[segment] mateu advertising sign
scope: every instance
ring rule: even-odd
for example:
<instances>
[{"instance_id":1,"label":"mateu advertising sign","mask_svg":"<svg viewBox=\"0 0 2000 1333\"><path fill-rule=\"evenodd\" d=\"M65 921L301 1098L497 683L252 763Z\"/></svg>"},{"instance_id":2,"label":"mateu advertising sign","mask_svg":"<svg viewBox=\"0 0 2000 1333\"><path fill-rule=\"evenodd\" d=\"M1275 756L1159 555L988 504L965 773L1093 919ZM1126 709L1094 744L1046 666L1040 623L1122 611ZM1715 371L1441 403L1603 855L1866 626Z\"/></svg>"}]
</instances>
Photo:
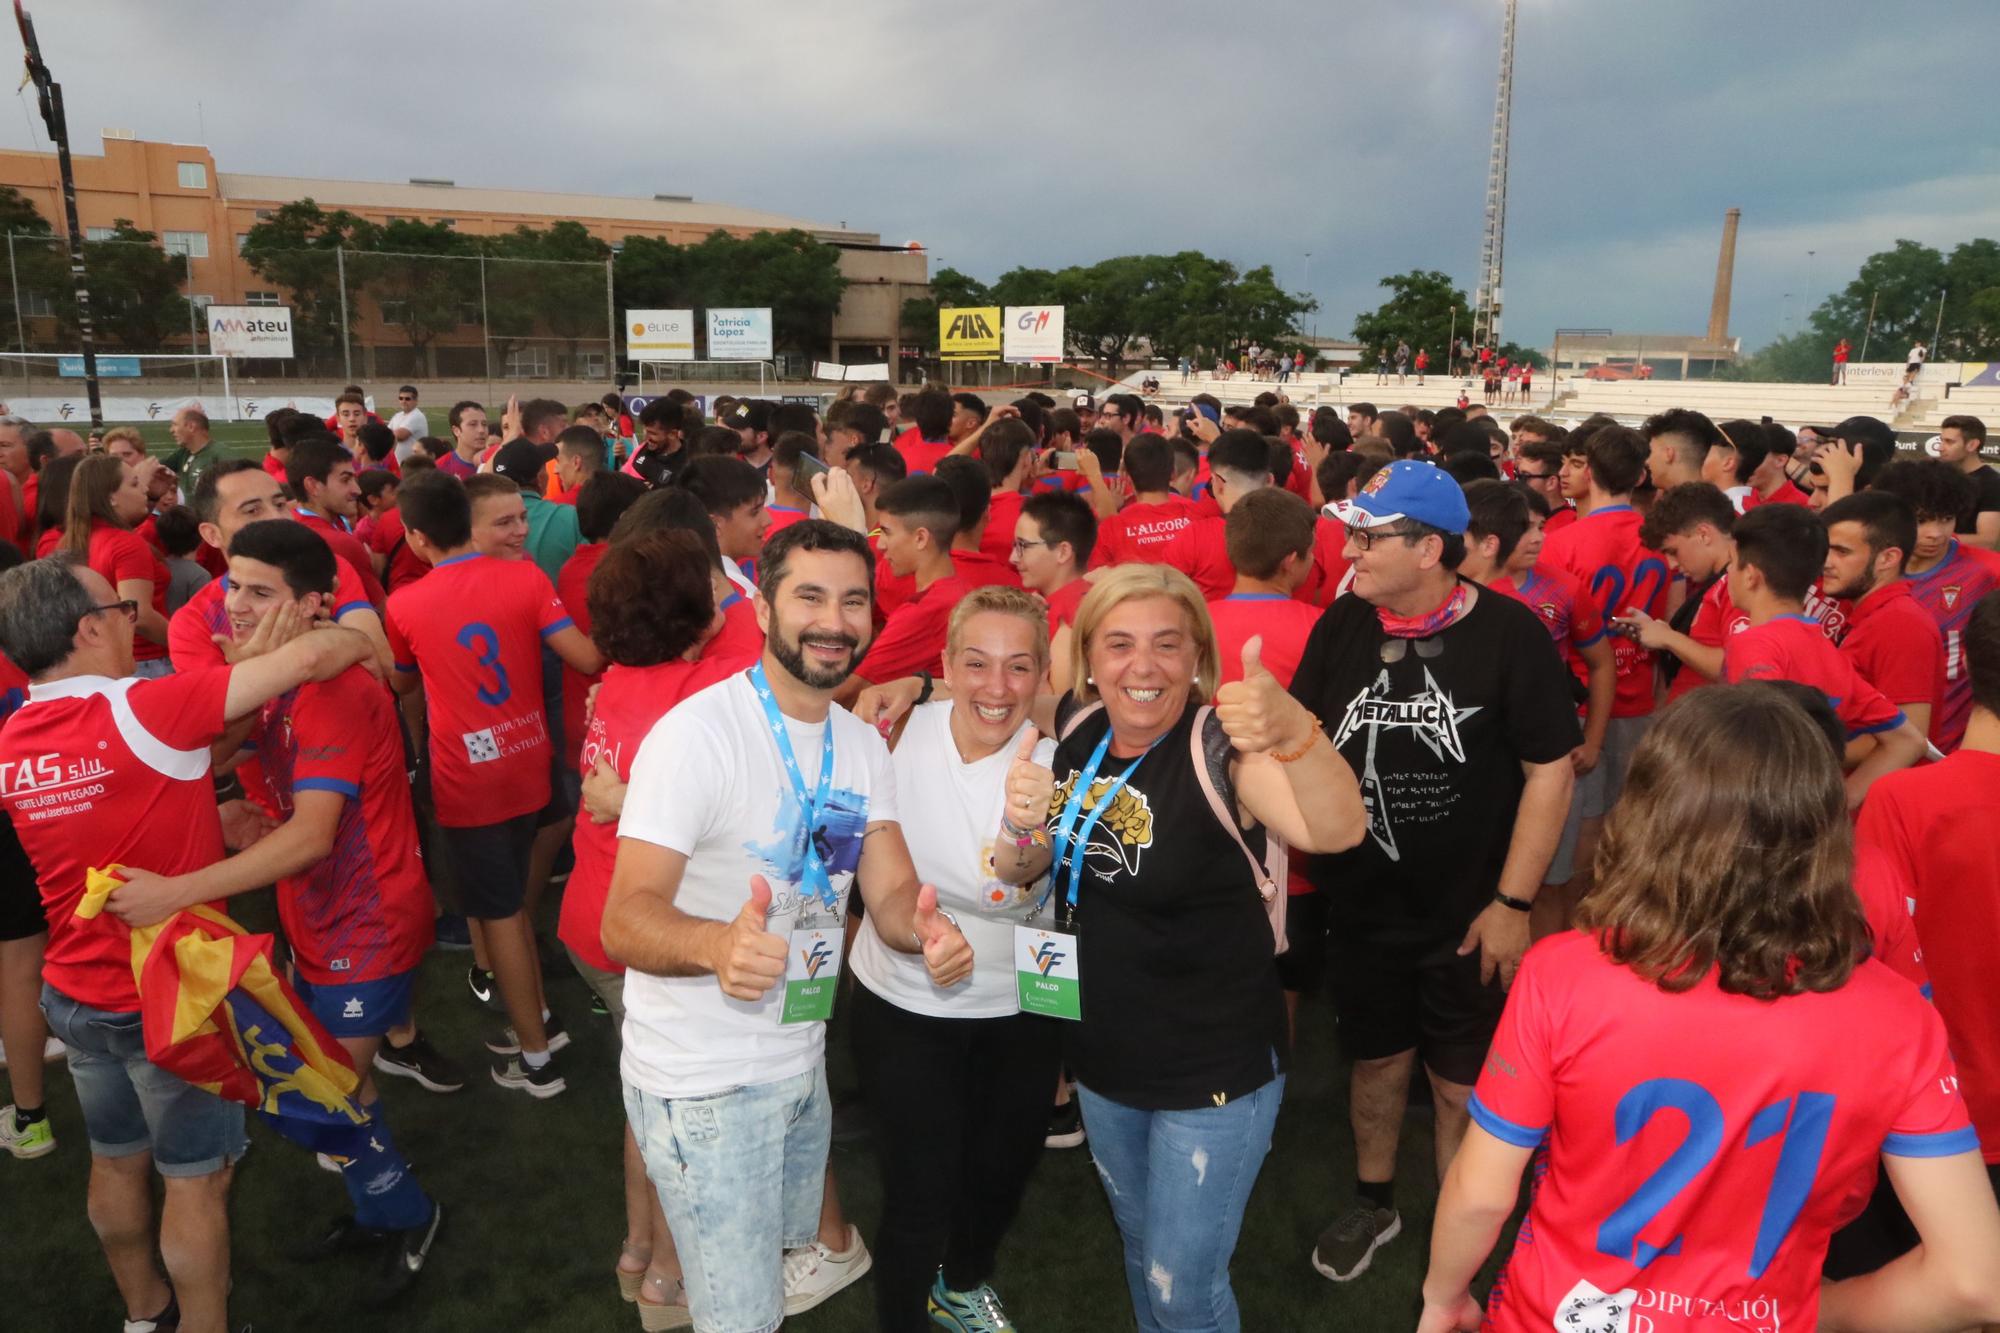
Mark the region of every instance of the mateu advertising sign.
<instances>
[{"instance_id":1,"label":"mateu advertising sign","mask_svg":"<svg viewBox=\"0 0 2000 1333\"><path fill-rule=\"evenodd\" d=\"M210 305L206 310L211 353L227 357L291 359L294 355L291 307L282 306L232 306Z\"/></svg>"},{"instance_id":2,"label":"mateu advertising sign","mask_svg":"<svg viewBox=\"0 0 2000 1333\"><path fill-rule=\"evenodd\" d=\"M773 355L772 315L770 307L760 308L712 308L708 310L708 357L715 360L770 360Z\"/></svg>"},{"instance_id":3,"label":"mateu advertising sign","mask_svg":"<svg viewBox=\"0 0 2000 1333\"><path fill-rule=\"evenodd\" d=\"M643 309L625 311L628 357L633 360L648 361L692 360L694 356L694 312L690 309Z\"/></svg>"}]
</instances>

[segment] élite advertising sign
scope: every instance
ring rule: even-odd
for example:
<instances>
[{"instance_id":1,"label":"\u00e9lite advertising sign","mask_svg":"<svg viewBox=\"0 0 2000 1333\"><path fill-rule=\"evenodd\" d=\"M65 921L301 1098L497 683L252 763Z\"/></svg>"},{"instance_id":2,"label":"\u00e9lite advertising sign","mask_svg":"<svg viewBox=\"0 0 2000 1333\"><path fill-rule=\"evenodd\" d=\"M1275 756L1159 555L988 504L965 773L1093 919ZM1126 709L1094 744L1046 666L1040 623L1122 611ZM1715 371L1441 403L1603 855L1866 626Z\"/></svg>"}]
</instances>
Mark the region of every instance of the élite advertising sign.
<instances>
[{"instance_id":1,"label":"\u00e9lite advertising sign","mask_svg":"<svg viewBox=\"0 0 2000 1333\"><path fill-rule=\"evenodd\" d=\"M772 311L767 308L712 308L708 310L708 357L714 360L769 360L773 356Z\"/></svg>"},{"instance_id":2,"label":"\u00e9lite advertising sign","mask_svg":"<svg viewBox=\"0 0 2000 1333\"><path fill-rule=\"evenodd\" d=\"M282 306L232 306L210 305L206 311L210 349L213 354L229 357L291 359L294 355L291 307Z\"/></svg>"},{"instance_id":3,"label":"\u00e9lite advertising sign","mask_svg":"<svg viewBox=\"0 0 2000 1333\"><path fill-rule=\"evenodd\" d=\"M1055 362L1062 360L1064 344L1064 307L1059 305L1005 307L1003 318L1003 360L1012 363L1032 363Z\"/></svg>"},{"instance_id":4,"label":"\u00e9lite advertising sign","mask_svg":"<svg viewBox=\"0 0 2000 1333\"><path fill-rule=\"evenodd\" d=\"M639 361L684 361L694 359L694 312L690 310L652 309L625 311L625 324L628 358Z\"/></svg>"}]
</instances>

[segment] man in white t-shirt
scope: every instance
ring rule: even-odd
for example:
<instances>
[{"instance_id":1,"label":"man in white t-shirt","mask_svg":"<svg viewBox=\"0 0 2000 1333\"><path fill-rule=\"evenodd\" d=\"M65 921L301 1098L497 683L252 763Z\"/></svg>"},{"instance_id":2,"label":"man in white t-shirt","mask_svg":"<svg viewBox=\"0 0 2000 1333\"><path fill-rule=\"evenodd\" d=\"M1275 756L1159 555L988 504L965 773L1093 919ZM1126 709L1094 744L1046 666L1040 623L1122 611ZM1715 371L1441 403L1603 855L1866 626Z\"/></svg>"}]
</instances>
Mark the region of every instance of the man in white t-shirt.
<instances>
[{"instance_id":1,"label":"man in white t-shirt","mask_svg":"<svg viewBox=\"0 0 2000 1333\"><path fill-rule=\"evenodd\" d=\"M408 458L418 446L418 441L430 434L426 414L417 406L418 394L414 385L405 384L397 391L398 409L388 423L395 438L395 455L399 462Z\"/></svg>"},{"instance_id":2,"label":"man in white t-shirt","mask_svg":"<svg viewBox=\"0 0 2000 1333\"><path fill-rule=\"evenodd\" d=\"M762 551L756 611L767 642L758 666L692 696L655 724L633 763L602 932L606 953L628 967L622 1067L627 1113L678 1245L691 1313L701 1328L766 1329L829 1292L795 1293L785 1252L814 1253L832 1121L824 1073L824 1022L836 993L846 898L859 877L870 925L889 948L922 955L933 983L951 987L971 976L972 950L929 886L920 886L900 829L890 756L879 734L831 700L857 664L872 632L873 559L864 537L829 521L807 519L783 529ZM817 1253L814 1268L848 1265L850 1281L865 1273L865 1248L852 1233L846 1253Z\"/></svg>"}]
</instances>

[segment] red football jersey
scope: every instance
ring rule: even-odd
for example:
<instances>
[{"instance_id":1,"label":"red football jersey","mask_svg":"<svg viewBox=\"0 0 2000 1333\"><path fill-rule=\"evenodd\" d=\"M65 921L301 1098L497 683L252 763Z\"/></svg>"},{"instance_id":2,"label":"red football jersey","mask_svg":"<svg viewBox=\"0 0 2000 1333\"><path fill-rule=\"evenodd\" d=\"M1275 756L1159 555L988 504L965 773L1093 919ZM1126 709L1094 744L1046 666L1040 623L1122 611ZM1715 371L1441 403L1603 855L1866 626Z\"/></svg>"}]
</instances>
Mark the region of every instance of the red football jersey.
<instances>
[{"instance_id":1,"label":"red football jersey","mask_svg":"<svg viewBox=\"0 0 2000 1333\"><path fill-rule=\"evenodd\" d=\"M1074 625L1081 602L1092 586L1088 580L1079 577L1048 595L1045 599L1051 636L1060 628Z\"/></svg>"},{"instance_id":2,"label":"red football jersey","mask_svg":"<svg viewBox=\"0 0 2000 1333\"><path fill-rule=\"evenodd\" d=\"M1872 787L1858 817L1857 847L1882 854L1906 887L1933 999L1943 1019L1963 1082L1962 1086L1988 1162L2000 1163L2000 1009L1992 1001L1992 942L2000 936L2000 839L1990 835L2000 824L2000 754L1960 749L1940 762L1886 774Z\"/></svg>"},{"instance_id":3,"label":"red football jersey","mask_svg":"<svg viewBox=\"0 0 2000 1333\"><path fill-rule=\"evenodd\" d=\"M1905 721L1904 713L1857 673L1850 660L1827 642L1817 623L1802 615L1786 614L1730 636L1724 646L1723 680L1732 683L1748 680L1789 680L1817 688L1834 708L1852 738L1895 729Z\"/></svg>"},{"instance_id":4,"label":"red football jersey","mask_svg":"<svg viewBox=\"0 0 2000 1333\"><path fill-rule=\"evenodd\" d=\"M940 673L952 608L975 586L956 574L940 579L908 598L890 617L879 635L869 644L857 672L868 681L880 684L926 671Z\"/></svg>"},{"instance_id":5,"label":"red football jersey","mask_svg":"<svg viewBox=\"0 0 2000 1333\"><path fill-rule=\"evenodd\" d=\"M391 697L365 669L355 665L328 682L308 683L265 706L255 742L258 780L245 789L274 819L290 819L296 791L329 791L345 797L331 854L306 870L279 882L278 911L300 972L313 985L358 983L392 977L418 966L434 937L434 903L422 864L401 733Z\"/></svg>"},{"instance_id":6,"label":"red football jersey","mask_svg":"<svg viewBox=\"0 0 2000 1333\"><path fill-rule=\"evenodd\" d=\"M167 617L166 599L170 577L166 564L157 551L133 531L92 518L87 564L116 588L121 580L150 580L152 606L164 621ZM167 656L167 647L135 634L132 651L136 661L151 661Z\"/></svg>"},{"instance_id":7,"label":"red football jersey","mask_svg":"<svg viewBox=\"0 0 2000 1333\"><path fill-rule=\"evenodd\" d=\"M1664 558L1640 543L1641 517L1629 503L1600 508L1546 538L1540 558L1541 565L1565 569L1583 585L1590 600L1607 623L1635 606L1655 618L1665 617L1670 575ZM1618 687L1611 716L1618 718L1650 715L1654 709L1654 654L1622 634L1612 640ZM1585 676L1580 659L1571 658L1580 680Z\"/></svg>"},{"instance_id":8,"label":"red football jersey","mask_svg":"<svg viewBox=\"0 0 2000 1333\"><path fill-rule=\"evenodd\" d=\"M1226 596L1234 586L1235 572L1227 557L1223 519L1197 517L1190 503L1177 498L1163 502L1133 503L1100 525L1091 561L1092 568L1132 562L1165 563L1189 575L1209 599Z\"/></svg>"},{"instance_id":9,"label":"red football jersey","mask_svg":"<svg viewBox=\"0 0 2000 1333\"><path fill-rule=\"evenodd\" d=\"M740 593L733 592L718 606L724 617L724 627L703 649L702 658L740 656L746 665L761 655L765 641L764 633L757 621L754 604Z\"/></svg>"},{"instance_id":10,"label":"red football jersey","mask_svg":"<svg viewBox=\"0 0 2000 1333\"><path fill-rule=\"evenodd\" d=\"M982 555L1001 564L1010 564L1017 524L1026 496L1019 491L995 491L991 496L979 548Z\"/></svg>"},{"instance_id":11,"label":"red football jersey","mask_svg":"<svg viewBox=\"0 0 2000 1333\"><path fill-rule=\"evenodd\" d=\"M587 602L589 577L608 550L608 541L580 544L562 567L556 585L557 593L565 611L586 637L592 632ZM565 751L561 762L574 766L585 730L585 716L589 689L603 678L601 674L586 676L565 664L562 668L563 707L562 718Z\"/></svg>"},{"instance_id":12,"label":"red football jersey","mask_svg":"<svg viewBox=\"0 0 2000 1333\"><path fill-rule=\"evenodd\" d=\"M1790 504L1810 507L1810 498L1787 478L1767 497L1759 495L1753 488L1744 499L1744 512L1763 504Z\"/></svg>"},{"instance_id":13,"label":"red football jersey","mask_svg":"<svg viewBox=\"0 0 2000 1333\"><path fill-rule=\"evenodd\" d=\"M1710 648L1722 648L1729 638L1751 627L1749 617L1736 608L1730 595L1726 575L1716 578L1705 593L1687 635L1697 643ZM1690 666L1682 664L1669 689L1668 700L1675 699L1710 681Z\"/></svg>"},{"instance_id":14,"label":"red football jersey","mask_svg":"<svg viewBox=\"0 0 2000 1333\"><path fill-rule=\"evenodd\" d=\"M2000 555L1954 540L1936 565L1922 573L1906 575L1905 581L1917 603L1929 612L1942 634L1945 649L1946 679L1943 707L1934 719L1933 736L1939 749L1949 752L1961 743L1971 711L1971 684L1962 646L1963 631L1974 604L2000 586Z\"/></svg>"},{"instance_id":15,"label":"red football jersey","mask_svg":"<svg viewBox=\"0 0 2000 1333\"><path fill-rule=\"evenodd\" d=\"M360 578L364 591L370 602L379 608L386 601L386 593L374 573L369 550L340 519L326 517L301 507L296 507L291 511L294 518L322 535L337 556L353 567Z\"/></svg>"},{"instance_id":16,"label":"red football jersey","mask_svg":"<svg viewBox=\"0 0 2000 1333\"><path fill-rule=\"evenodd\" d=\"M377 517L368 541L371 552L386 558L385 587L387 592L392 592L427 575L431 567L410 547L399 511L392 507Z\"/></svg>"},{"instance_id":17,"label":"red football jersey","mask_svg":"<svg viewBox=\"0 0 2000 1333\"><path fill-rule=\"evenodd\" d=\"M543 710L541 640L572 625L547 577L530 561L500 560L469 552L438 563L430 576L395 593L387 607L386 627L396 670L422 673L430 723L433 799L440 826L482 827L542 809L550 795L549 733Z\"/></svg>"},{"instance_id":18,"label":"red football jersey","mask_svg":"<svg viewBox=\"0 0 2000 1333\"><path fill-rule=\"evenodd\" d=\"M226 574L202 586L169 620L168 651L177 672L224 664L223 653L212 637L231 634L225 602L230 585ZM336 576L332 617L336 622L354 610L376 610L361 591L360 578L346 561L335 555Z\"/></svg>"},{"instance_id":19,"label":"red football jersey","mask_svg":"<svg viewBox=\"0 0 2000 1333\"><path fill-rule=\"evenodd\" d=\"M1552 510L1550 517L1544 523L1543 530L1545 539L1574 524L1579 517L1577 511L1569 504L1562 504Z\"/></svg>"},{"instance_id":20,"label":"red football jersey","mask_svg":"<svg viewBox=\"0 0 2000 1333\"><path fill-rule=\"evenodd\" d=\"M33 866L49 924L42 976L55 989L91 1007L122 1013L138 1012L128 927L109 911L85 921L75 917L88 870L126 864L170 877L221 861L225 852L211 772L209 746L225 729L224 705L231 668L184 672L158 679L74 677L31 687L28 701L0 730L0 793Z\"/></svg>"},{"instance_id":21,"label":"red football jersey","mask_svg":"<svg viewBox=\"0 0 2000 1333\"><path fill-rule=\"evenodd\" d=\"M1547 1142L1547 1155L1511 1256L1488 1301L1487 1327L1505 1333L1546 1333L1555 1328L1638 1328L1624 1312L1650 1309L1660 1332L1815 1328L1823 1261L1831 1232L1857 1214L1874 1186L1878 1156L1936 1157L1977 1150L1941 1020L1913 987L1870 958L1836 991L1762 1000L1721 991L1714 969L1690 990L1671 994L1605 957L1590 935L1567 931L1533 947L1519 970L1469 1109L1484 1131L1519 1148Z\"/></svg>"},{"instance_id":22,"label":"red football jersey","mask_svg":"<svg viewBox=\"0 0 2000 1333\"><path fill-rule=\"evenodd\" d=\"M1318 607L1328 606L1335 598L1349 567L1349 562L1344 554L1347 532L1344 523L1323 513L1316 516L1311 569L1294 594L1300 600Z\"/></svg>"},{"instance_id":23,"label":"red football jersey","mask_svg":"<svg viewBox=\"0 0 2000 1333\"><path fill-rule=\"evenodd\" d=\"M1946 689L1944 639L1934 620L1913 598L1907 583L1901 581L1875 589L1854 604L1849 614L1850 627L1839 648L1862 676L1897 706L1929 705L1934 732Z\"/></svg>"},{"instance_id":24,"label":"red football jersey","mask_svg":"<svg viewBox=\"0 0 2000 1333\"><path fill-rule=\"evenodd\" d=\"M1207 603L1214 627L1221 669L1218 685L1242 680L1241 654L1244 643L1253 636L1262 635L1261 659L1266 669L1288 689L1311 631L1322 616L1319 608L1276 593L1236 593Z\"/></svg>"},{"instance_id":25,"label":"red football jersey","mask_svg":"<svg viewBox=\"0 0 2000 1333\"><path fill-rule=\"evenodd\" d=\"M955 577L963 581L970 587L1000 585L1018 588L1022 586L1019 573L1006 558L995 559L983 550L976 551L952 550L951 555Z\"/></svg>"},{"instance_id":26,"label":"red football jersey","mask_svg":"<svg viewBox=\"0 0 2000 1333\"><path fill-rule=\"evenodd\" d=\"M804 510L787 506L766 504L766 513L770 515L771 522L764 539L766 543L779 532L788 527L809 517L808 513Z\"/></svg>"},{"instance_id":27,"label":"red football jersey","mask_svg":"<svg viewBox=\"0 0 2000 1333\"><path fill-rule=\"evenodd\" d=\"M1506 579L1504 590L1535 611L1551 634L1559 653L1567 655L1570 649L1587 647L1605 637L1607 628L1597 608L1584 593L1578 581L1564 569L1538 563L1525 572L1518 584Z\"/></svg>"},{"instance_id":28,"label":"red football jersey","mask_svg":"<svg viewBox=\"0 0 2000 1333\"><path fill-rule=\"evenodd\" d=\"M934 469L938 461L950 454L953 446L949 441L924 441L912 430L896 440L893 445L905 461L908 475L928 474Z\"/></svg>"}]
</instances>

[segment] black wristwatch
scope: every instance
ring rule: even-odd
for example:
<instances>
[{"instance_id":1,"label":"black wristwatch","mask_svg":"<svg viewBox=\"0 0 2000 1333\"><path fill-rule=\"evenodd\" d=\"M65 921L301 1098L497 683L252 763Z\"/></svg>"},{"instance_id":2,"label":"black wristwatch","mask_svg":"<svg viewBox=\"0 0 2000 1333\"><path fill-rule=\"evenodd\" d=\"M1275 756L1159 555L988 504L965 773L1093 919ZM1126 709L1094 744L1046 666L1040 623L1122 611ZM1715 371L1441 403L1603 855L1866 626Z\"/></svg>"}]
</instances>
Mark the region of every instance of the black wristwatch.
<instances>
[{"instance_id":1,"label":"black wristwatch","mask_svg":"<svg viewBox=\"0 0 2000 1333\"><path fill-rule=\"evenodd\" d=\"M915 705L920 706L928 702L932 698L935 683L932 673L925 671L917 673L923 683L920 692L915 701Z\"/></svg>"},{"instance_id":2,"label":"black wristwatch","mask_svg":"<svg viewBox=\"0 0 2000 1333\"><path fill-rule=\"evenodd\" d=\"M1496 891L1494 901L1515 911L1525 913L1532 911L1532 902L1516 898L1501 892Z\"/></svg>"}]
</instances>

